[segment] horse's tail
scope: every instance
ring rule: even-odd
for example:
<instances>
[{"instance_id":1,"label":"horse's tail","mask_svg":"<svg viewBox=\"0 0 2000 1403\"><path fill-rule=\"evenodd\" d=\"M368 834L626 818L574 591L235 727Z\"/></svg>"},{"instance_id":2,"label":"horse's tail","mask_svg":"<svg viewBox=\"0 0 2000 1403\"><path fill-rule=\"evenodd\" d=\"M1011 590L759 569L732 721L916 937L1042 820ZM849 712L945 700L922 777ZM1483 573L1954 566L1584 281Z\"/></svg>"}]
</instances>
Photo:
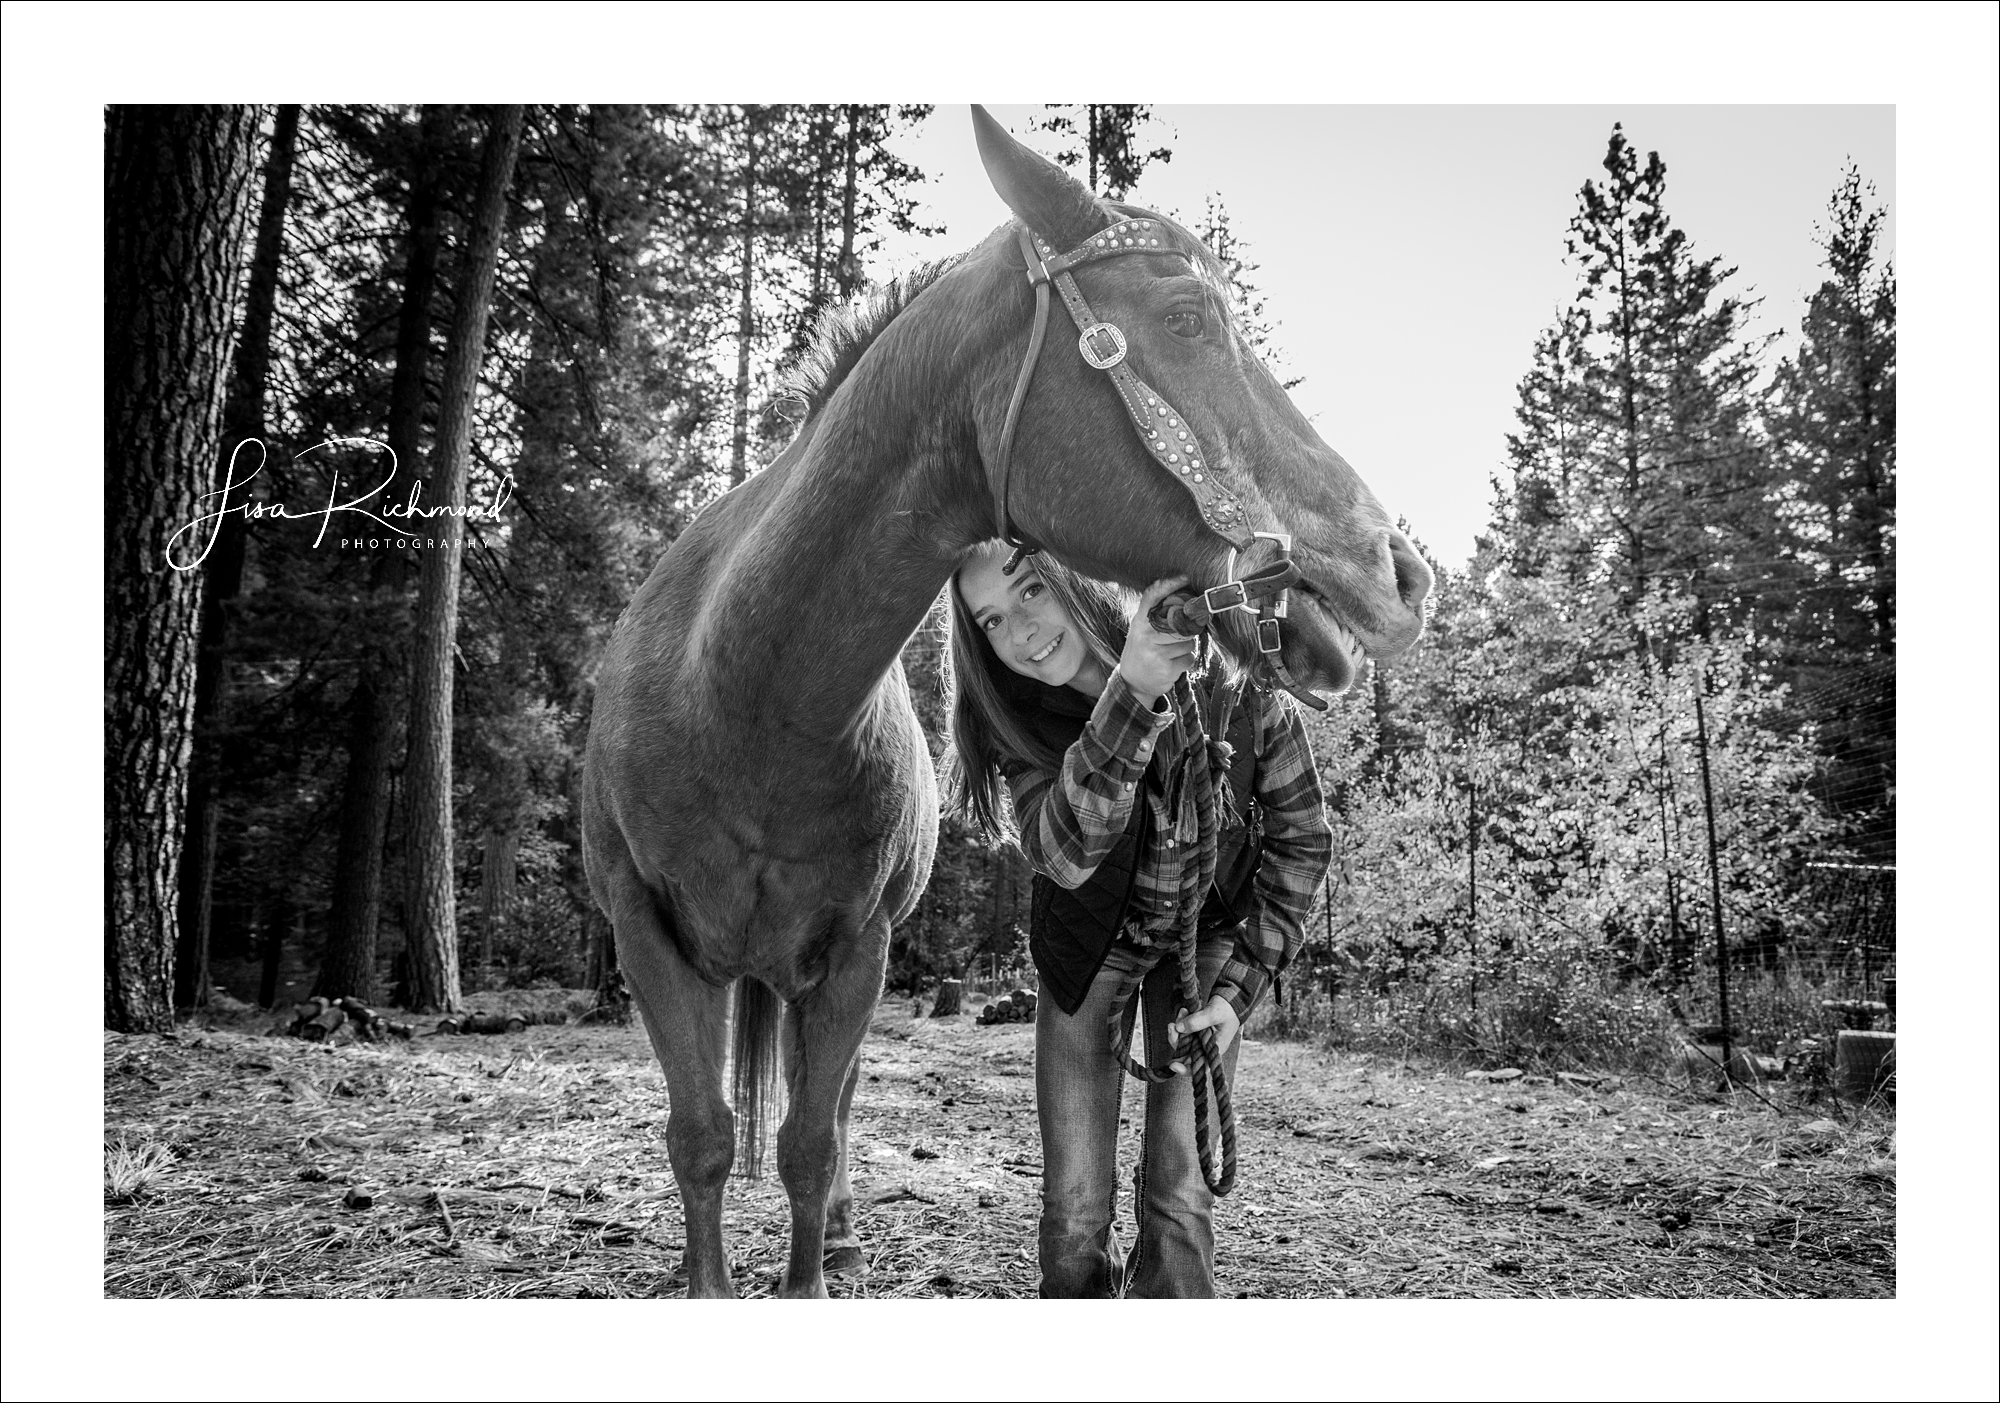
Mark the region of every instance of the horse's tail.
<instances>
[{"instance_id":1,"label":"horse's tail","mask_svg":"<svg viewBox=\"0 0 2000 1403\"><path fill-rule=\"evenodd\" d=\"M778 1039L783 1003L771 988L753 977L744 976L736 983L733 1037L733 1101L739 1143L737 1161L741 1174L755 1178L761 1173L766 1107L777 1100Z\"/></svg>"}]
</instances>

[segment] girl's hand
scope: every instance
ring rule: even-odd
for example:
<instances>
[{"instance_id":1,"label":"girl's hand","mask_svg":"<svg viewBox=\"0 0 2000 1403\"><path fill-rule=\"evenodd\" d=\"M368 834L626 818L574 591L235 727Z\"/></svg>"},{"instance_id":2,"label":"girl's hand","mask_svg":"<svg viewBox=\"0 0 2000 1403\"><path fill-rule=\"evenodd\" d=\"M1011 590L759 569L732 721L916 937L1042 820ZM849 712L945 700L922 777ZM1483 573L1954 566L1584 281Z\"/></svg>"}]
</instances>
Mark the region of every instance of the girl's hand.
<instances>
[{"instance_id":1,"label":"girl's hand","mask_svg":"<svg viewBox=\"0 0 2000 1403\"><path fill-rule=\"evenodd\" d=\"M1200 640L1156 630L1148 617L1155 604L1186 584L1186 576L1175 576L1156 581L1143 592L1137 612L1130 622L1125 645L1117 669L1147 707L1155 705L1196 658Z\"/></svg>"},{"instance_id":2,"label":"girl's hand","mask_svg":"<svg viewBox=\"0 0 2000 1403\"><path fill-rule=\"evenodd\" d=\"M1203 1028L1215 1027L1217 1056L1224 1055L1237 1036L1239 1029L1239 1019L1232 1005L1220 995L1211 998L1204 1010L1192 1015L1184 1015L1168 1025L1168 1037L1171 1045L1178 1047L1182 1039ZM1186 1067L1184 1061L1176 1060L1170 1066L1175 1073L1185 1073Z\"/></svg>"}]
</instances>

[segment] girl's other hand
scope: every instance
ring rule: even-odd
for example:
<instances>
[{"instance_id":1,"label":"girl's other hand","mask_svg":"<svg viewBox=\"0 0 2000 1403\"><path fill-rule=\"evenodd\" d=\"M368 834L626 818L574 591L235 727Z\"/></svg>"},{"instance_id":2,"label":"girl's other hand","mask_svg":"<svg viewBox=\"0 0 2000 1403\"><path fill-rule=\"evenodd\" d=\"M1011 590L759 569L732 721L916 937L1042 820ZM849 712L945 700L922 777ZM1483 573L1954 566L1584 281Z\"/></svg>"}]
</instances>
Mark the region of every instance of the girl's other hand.
<instances>
[{"instance_id":1,"label":"girl's other hand","mask_svg":"<svg viewBox=\"0 0 2000 1403\"><path fill-rule=\"evenodd\" d=\"M1156 604L1186 584L1186 576L1173 576L1156 581L1143 592L1137 611L1129 625L1126 642L1118 664L1119 673L1148 707L1154 706L1196 659L1200 640L1157 630L1148 617Z\"/></svg>"},{"instance_id":2,"label":"girl's other hand","mask_svg":"<svg viewBox=\"0 0 2000 1403\"><path fill-rule=\"evenodd\" d=\"M1228 1000L1220 996L1213 996L1203 1010L1192 1015L1183 1015L1168 1025L1169 1044L1178 1048L1182 1039L1203 1028L1215 1028L1217 1056L1225 1054L1239 1032L1239 1017ZM1187 1070L1184 1061L1176 1060L1171 1065L1173 1072L1183 1073Z\"/></svg>"}]
</instances>

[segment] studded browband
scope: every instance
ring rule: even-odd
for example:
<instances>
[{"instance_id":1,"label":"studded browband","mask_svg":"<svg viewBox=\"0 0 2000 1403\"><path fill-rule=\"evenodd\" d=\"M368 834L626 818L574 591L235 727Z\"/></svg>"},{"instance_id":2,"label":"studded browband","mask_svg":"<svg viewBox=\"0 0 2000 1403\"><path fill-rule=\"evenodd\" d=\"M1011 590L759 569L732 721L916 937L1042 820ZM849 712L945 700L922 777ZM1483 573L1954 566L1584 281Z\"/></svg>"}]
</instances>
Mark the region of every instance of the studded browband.
<instances>
[{"instance_id":1,"label":"studded browband","mask_svg":"<svg viewBox=\"0 0 2000 1403\"><path fill-rule=\"evenodd\" d=\"M1023 403L1046 336L1050 287L1054 285L1079 332L1078 349L1087 364L1107 374L1149 454L1193 499L1205 524L1232 545L1227 582L1197 594L1172 596L1155 607L1150 617L1158 628L1189 634L1205 631L1214 617L1234 609L1255 615L1258 650L1275 681L1303 702L1323 711L1327 703L1298 684L1282 661L1279 622L1287 614L1287 591L1303 577L1291 558L1289 534L1251 531L1242 504L1216 481L1212 462L1183 414L1136 374L1127 359L1127 338L1116 325L1098 319L1069 271L1079 265L1125 254L1163 254L1193 259L1170 241L1160 220L1121 218L1074 249L1053 255L1046 241L1023 226L1017 237L1035 296L1035 312L1028 349L1011 397L990 474L998 536L1014 548L1002 571L1011 576L1023 558L1041 548L1014 533L1008 508L1011 451ZM1260 538L1275 543L1278 560L1239 579L1235 575L1239 552L1248 552Z\"/></svg>"},{"instance_id":2,"label":"studded browband","mask_svg":"<svg viewBox=\"0 0 2000 1403\"><path fill-rule=\"evenodd\" d=\"M1019 548L1023 543L1013 530L1007 500L1012 442L1022 404L1045 336L1049 286L1054 285L1079 333L1078 348L1086 363L1108 375L1149 454L1192 496L1205 524L1240 550L1249 548L1254 538L1241 503L1215 480L1210 461L1184 416L1139 377L1126 358L1127 338L1117 326L1097 318L1069 270L1086 263L1133 253L1165 254L1191 260L1191 256L1171 243L1161 220L1123 218L1069 252L1053 255L1046 241L1023 227L1017 235L1036 300L1034 333L1010 405L993 471L996 525L1000 537Z\"/></svg>"}]
</instances>

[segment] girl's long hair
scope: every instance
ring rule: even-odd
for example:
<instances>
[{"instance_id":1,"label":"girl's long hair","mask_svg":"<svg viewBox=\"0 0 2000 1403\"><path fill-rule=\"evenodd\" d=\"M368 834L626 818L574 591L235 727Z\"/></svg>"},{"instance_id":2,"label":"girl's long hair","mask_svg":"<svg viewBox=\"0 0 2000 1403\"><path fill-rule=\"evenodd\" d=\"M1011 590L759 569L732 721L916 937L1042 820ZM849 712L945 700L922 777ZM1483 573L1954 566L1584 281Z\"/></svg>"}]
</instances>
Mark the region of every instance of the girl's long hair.
<instances>
[{"instance_id":1,"label":"girl's long hair","mask_svg":"<svg viewBox=\"0 0 2000 1403\"><path fill-rule=\"evenodd\" d=\"M955 572L949 587L950 645L945 679L952 735L945 759L944 788L948 806L994 842L1012 837L1002 801L1003 772L1021 766L1057 770L1062 756L1022 722L1042 685L1005 667L969 614ZM1108 669L1114 668L1126 642L1126 609L1118 587L1080 575L1043 553L1025 559L1020 569L1033 569L1070 617L1087 649Z\"/></svg>"}]
</instances>

